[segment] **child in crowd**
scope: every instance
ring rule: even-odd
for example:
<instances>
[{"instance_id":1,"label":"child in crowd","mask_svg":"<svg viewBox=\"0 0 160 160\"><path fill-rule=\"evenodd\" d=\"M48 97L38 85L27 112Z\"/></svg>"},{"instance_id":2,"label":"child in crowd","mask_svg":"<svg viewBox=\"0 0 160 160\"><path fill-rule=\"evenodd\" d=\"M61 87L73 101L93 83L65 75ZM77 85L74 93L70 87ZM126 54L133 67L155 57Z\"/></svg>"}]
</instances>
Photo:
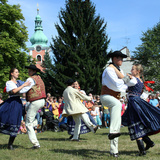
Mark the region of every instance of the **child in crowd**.
<instances>
[{"instance_id":1,"label":"child in crowd","mask_svg":"<svg viewBox=\"0 0 160 160\"><path fill-rule=\"evenodd\" d=\"M19 133L24 134L28 133L27 132L26 126L24 121L22 119L20 129L19 128Z\"/></svg>"},{"instance_id":2,"label":"child in crowd","mask_svg":"<svg viewBox=\"0 0 160 160\"><path fill-rule=\"evenodd\" d=\"M103 109L104 123L105 127L108 128L110 123L110 112L108 107L104 106L103 105Z\"/></svg>"},{"instance_id":3,"label":"child in crowd","mask_svg":"<svg viewBox=\"0 0 160 160\"><path fill-rule=\"evenodd\" d=\"M52 112L54 116L54 119L58 119L59 115L59 110L58 112L59 104L57 102L57 98L54 97L53 99L52 106Z\"/></svg>"},{"instance_id":4,"label":"child in crowd","mask_svg":"<svg viewBox=\"0 0 160 160\"><path fill-rule=\"evenodd\" d=\"M90 113L93 118L96 122L97 124L97 120L96 117L98 113L97 114L96 106L92 106L92 109Z\"/></svg>"},{"instance_id":5,"label":"child in crowd","mask_svg":"<svg viewBox=\"0 0 160 160\"><path fill-rule=\"evenodd\" d=\"M100 104L96 101L97 102L94 102L95 109L97 113L96 117L96 121L99 127L99 130L102 125L101 116L101 111L100 110L101 106L98 105Z\"/></svg>"}]
</instances>

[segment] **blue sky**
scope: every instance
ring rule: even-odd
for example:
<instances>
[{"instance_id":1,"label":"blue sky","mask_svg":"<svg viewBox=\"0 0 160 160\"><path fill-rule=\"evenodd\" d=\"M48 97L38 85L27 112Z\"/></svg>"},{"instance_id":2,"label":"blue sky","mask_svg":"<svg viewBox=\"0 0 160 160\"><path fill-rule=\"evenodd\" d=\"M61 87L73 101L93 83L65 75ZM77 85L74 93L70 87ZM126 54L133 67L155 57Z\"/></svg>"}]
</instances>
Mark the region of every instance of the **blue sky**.
<instances>
[{"instance_id":1,"label":"blue sky","mask_svg":"<svg viewBox=\"0 0 160 160\"><path fill-rule=\"evenodd\" d=\"M146 32L149 29L153 28L160 20L160 11L159 13L160 5L160 0L102 0L91 0L96 7L96 15L100 15L104 20L107 25L106 32L111 40L108 51L113 50L119 50L126 46L127 46L132 54L136 47L142 43L140 39L142 36L142 32ZM25 18L25 24L27 28L30 39L33 34L35 25L34 21L37 14L37 2L39 5L39 13L42 19L43 32L47 36L48 40L48 45L52 42L51 38L56 36L57 32L55 28L55 23L59 23L58 14L61 8L65 8L65 0L12 0L8 0L9 4L21 4L22 13ZM27 42L27 47L31 46L31 42Z\"/></svg>"}]
</instances>

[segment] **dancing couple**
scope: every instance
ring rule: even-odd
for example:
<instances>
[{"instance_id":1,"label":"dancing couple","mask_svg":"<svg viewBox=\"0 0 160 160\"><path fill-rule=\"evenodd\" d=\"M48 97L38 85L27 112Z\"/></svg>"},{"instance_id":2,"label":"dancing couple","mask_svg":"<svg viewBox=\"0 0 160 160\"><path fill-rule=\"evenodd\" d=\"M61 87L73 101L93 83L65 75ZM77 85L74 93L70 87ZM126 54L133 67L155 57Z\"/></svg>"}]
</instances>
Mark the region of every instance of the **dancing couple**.
<instances>
[{"instance_id":1,"label":"dancing couple","mask_svg":"<svg viewBox=\"0 0 160 160\"><path fill-rule=\"evenodd\" d=\"M30 103L27 110L26 121L26 126L28 133L29 138L31 142L33 145L32 149L36 149L40 148L40 146L35 133L33 126L35 118L36 115L38 110L44 106L46 96L44 83L39 75L37 75L37 72L40 72L40 68L39 70L35 65L25 66L28 70L29 77L25 83L19 80L17 80L19 75L19 72L17 68L14 68L10 70L9 77L9 81L6 82L6 91L9 95L9 98L1 105L0 110L0 132L6 134L10 135L9 141L8 144L8 149L12 150L14 149L13 144L14 141L17 135L18 131L19 130L22 118L22 103L20 99L20 94L22 93L26 93L26 97L27 99Z\"/></svg>"},{"instance_id":2,"label":"dancing couple","mask_svg":"<svg viewBox=\"0 0 160 160\"><path fill-rule=\"evenodd\" d=\"M122 123L124 126L128 126L128 128L131 140L136 140L138 147L140 156L146 155L146 150L154 146L154 142L147 136L158 133L160 129L160 109L152 106L147 102L140 98L144 86L141 77L143 73L143 67L139 64L133 65L131 72L131 75L124 76L123 71L119 68L122 64L123 58L128 57L120 51L116 51L107 55L112 58L112 62L104 71L102 75L102 80L101 101L104 106L108 106L110 109L110 117L111 115L110 124L110 132L108 137L111 141L110 148L110 154L115 157L119 157L118 150L118 137L120 136L121 116L121 110L122 106L119 100L120 96L120 92L124 92L128 89L128 97L129 97L127 109L122 118L123 119ZM147 143L145 148L143 142Z\"/></svg>"},{"instance_id":3,"label":"dancing couple","mask_svg":"<svg viewBox=\"0 0 160 160\"><path fill-rule=\"evenodd\" d=\"M72 137L71 141L79 141L79 137L81 125L81 120L83 120L83 121L92 132L95 133L98 128L98 126L94 125L90 120L88 114L87 115L88 110L85 106L80 100L91 101L91 97L86 95L82 93L78 90L74 88L73 89L74 83L75 81L71 79L70 78L67 82L68 87L64 90L63 94L64 100L65 101L63 110L62 115L65 116L72 116L75 122L75 126L73 138Z\"/></svg>"}]
</instances>

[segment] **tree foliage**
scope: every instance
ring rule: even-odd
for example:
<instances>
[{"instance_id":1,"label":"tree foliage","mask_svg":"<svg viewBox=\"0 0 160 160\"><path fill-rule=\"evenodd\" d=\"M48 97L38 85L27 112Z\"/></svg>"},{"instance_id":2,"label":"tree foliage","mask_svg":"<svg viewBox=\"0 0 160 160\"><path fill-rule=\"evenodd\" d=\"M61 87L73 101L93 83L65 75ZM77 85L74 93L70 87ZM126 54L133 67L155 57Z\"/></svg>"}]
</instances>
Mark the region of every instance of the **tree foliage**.
<instances>
[{"instance_id":1,"label":"tree foliage","mask_svg":"<svg viewBox=\"0 0 160 160\"><path fill-rule=\"evenodd\" d=\"M26 46L26 43L28 39L28 36L26 28L23 22L24 18L21 12L20 6L18 5L9 5L6 0L0 0L0 65L0 87L1 85L0 91L1 93L5 86L5 82L9 79L9 70L14 67L18 68L21 74L20 75L20 79L24 80L27 76L26 70L24 68L25 64L26 66L30 60L30 58L26 53L28 50Z\"/></svg>"},{"instance_id":2,"label":"tree foliage","mask_svg":"<svg viewBox=\"0 0 160 160\"><path fill-rule=\"evenodd\" d=\"M160 23L156 23L158 24L153 27L154 28L148 29L145 33L144 31L141 38L142 44L138 46L134 52L134 58L138 60L139 63L143 65L144 69L144 74L145 80L153 80L155 81L155 85L153 86L152 84L152 87L156 90L160 90L160 66L159 68L160 64L159 60L160 58Z\"/></svg>"},{"instance_id":3,"label":"tree foliage","mask_svg":"<svg viewBox=\"0 0 160 160\"><path fill-rule=\"evenodd\" d=\"M53 86L50 88L54 89L49 91L55 95L61 95L63 91L66 86L65 84L66 80L70 78L78 80L82 89L84 89L87 93L91 92L94 94L100 94L101 84L101 75L104 67L107 61L107 51L108 45L110 40L108 40L108 35L106 35L106 24L103 19L100 18L100 15L97 16L94 4L89 0L70 0L66 2L65 9L61 9L59 14L59 18L60 24L55 24L58 34L59 35L52 39L54 43L50 45L53 53L53 64L47 65L45 58L44 65L47 69L45 73L46 77L50 76L48 84L51 82Z\"/></svg>"}]
</instances>

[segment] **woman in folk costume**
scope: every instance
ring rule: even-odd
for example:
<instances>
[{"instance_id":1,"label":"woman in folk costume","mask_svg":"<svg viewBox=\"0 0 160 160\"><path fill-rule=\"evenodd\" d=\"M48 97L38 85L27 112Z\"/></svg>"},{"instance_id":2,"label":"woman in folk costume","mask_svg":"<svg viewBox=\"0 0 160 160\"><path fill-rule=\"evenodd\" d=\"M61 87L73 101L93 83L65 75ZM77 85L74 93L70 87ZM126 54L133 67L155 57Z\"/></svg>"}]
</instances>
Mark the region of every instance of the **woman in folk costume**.
<instances>
[{"instance_id":1,"label":"woman in folk costume","mask_svg":"<svg viewBox=\"0 0 160 160\"><path fill-rule=\"evenodd\" d=\"M132 75L128 75L128 77L125 77L113 66L116 71L117 75L121 78L123 78L125 82L128 86L128 97L129 97L127 109L122 117L122 123L124 126L128 126L128 128L131 140L136 140L139 150L139 156L147 155L146 154L146 150L147 150L155 145L153 141L148 137L148 135L157 134L160 130L160 109L155 107L151 105L146 101L140 98L144 85L142 80L140 77L143 71L143 69L141 65L140 64L136 64L135 66L134 64L131 71ZM146 144L146 147L144 147L143 140Z\"/></svg>"},{"instance_id":2,"label":"woman in folk costume","mask_svg":"<svg viewBox=\"0 0 160 160\"><path fill-rule=\"evenodd\" d=\"M19 73L18 69L14 68L13 68L10 70L9 81L6 82L6 92L9 94L10 98L9 98L4 102L0 108L0 132L4 134L10 135L9 141L8 144L8 149L12 150L14 149L12 145L16 137L21 124L22 116L22 103L20 98L20 94L18 92L23 88L30 85L30 82L27 82L23 83L22 81L18 80L17 79L19 75Z\"/></svg>"}]
</instances>

